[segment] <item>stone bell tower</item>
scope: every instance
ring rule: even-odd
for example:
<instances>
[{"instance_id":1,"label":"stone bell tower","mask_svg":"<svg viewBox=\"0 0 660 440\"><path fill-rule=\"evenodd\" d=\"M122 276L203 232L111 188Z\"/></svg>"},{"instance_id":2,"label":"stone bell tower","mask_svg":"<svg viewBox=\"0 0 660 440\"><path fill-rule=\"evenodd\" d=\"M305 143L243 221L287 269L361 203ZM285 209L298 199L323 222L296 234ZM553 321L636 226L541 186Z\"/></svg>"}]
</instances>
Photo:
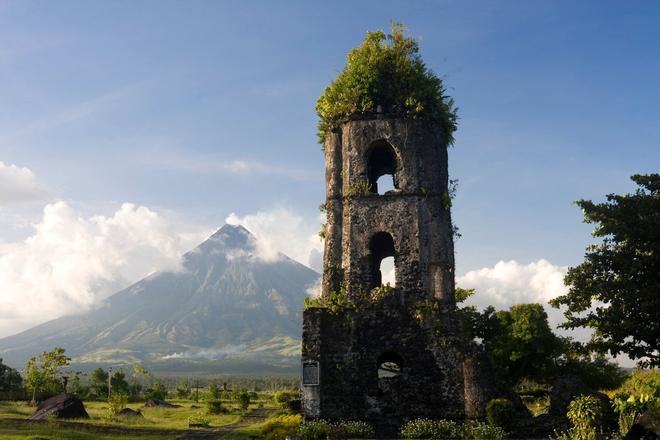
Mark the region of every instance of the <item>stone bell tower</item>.
<instances>
[{"instance_id":1,"label":"stone bell tower","mask_svg":"<svg viewBox=\"0 0 660 440\"><path fill-rule=\"evenodd\" d=\"M455 312L453 235L448 190L448 166L446 137L439 126L426 120L379 114L351 117L327 136L325 144L327 216L322 295L317 307L308 307L303 313L303 414L308 418L364 420L373 424L379 435L392 436L405 421L414 418L464 418L470 412L466 400L471 385L464 382L459 339L459 323ZM395 284L392 288L382 287L381 261L387 257L394 257ZM393 189L379 194L378 181L384 175L391 178Z\"/></svg>"}]
</instances>

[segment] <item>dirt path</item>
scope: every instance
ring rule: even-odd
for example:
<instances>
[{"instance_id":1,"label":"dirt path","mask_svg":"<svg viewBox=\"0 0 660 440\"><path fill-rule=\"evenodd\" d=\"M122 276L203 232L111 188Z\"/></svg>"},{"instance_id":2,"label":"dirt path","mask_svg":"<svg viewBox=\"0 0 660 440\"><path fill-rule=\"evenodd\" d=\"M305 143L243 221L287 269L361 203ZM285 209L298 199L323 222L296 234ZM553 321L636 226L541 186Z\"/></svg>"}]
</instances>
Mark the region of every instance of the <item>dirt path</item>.
<instances>
[{"instance_id":1,"label":"dirt path","mask_svg":"<svg viewBox=\"0 0 660 440\"><path fill-rule=\"evenodd\" d=\"M228 435L239 429L253 424L262 422L275 411L271 409L258 408L252 410L241 418L238 422L220 427L216 428L211 428L203 430L191 430L177 438L177 440L208 439L218 439Z\"/></svg>"}]
</instances>

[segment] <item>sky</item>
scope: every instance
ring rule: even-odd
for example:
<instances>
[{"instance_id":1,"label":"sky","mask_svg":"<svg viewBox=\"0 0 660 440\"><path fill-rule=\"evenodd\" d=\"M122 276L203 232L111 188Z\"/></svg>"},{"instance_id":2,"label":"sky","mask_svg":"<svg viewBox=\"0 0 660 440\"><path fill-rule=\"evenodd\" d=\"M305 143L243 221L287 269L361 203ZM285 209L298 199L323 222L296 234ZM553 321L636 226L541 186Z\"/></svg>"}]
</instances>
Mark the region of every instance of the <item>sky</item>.
<instances>
[{"instance_id":1,"label":"sky","mask_svg":"<svg viewBox=\"0 0 660 440\"><path fill-rule=\"evenodd\" d=\"M228 221L245 225L259 238L318 270L323 246L315 236L320 222L318 207L324 197L323 155L316 139L315 101L344 65L346 53L361 42L367 30L387 29L391 20L403 22L420 44L425 63L441 77L459 109L459 128L449 155L450 178L460 181L452 213L462 235L456 242L457 275L462 286L478 288L478 303L507 307L516 302L545 301L563 292L562 274L582 260L592 230L572 201L583 198L603 201L605 194L634 191L630 174L657 172L660 164L660 26L659 2L569 1L279 1L0 1L0 338L54 317L92 307L109 294L151 272L177 266L179 256Z\"/></svg>"}]
</instances>

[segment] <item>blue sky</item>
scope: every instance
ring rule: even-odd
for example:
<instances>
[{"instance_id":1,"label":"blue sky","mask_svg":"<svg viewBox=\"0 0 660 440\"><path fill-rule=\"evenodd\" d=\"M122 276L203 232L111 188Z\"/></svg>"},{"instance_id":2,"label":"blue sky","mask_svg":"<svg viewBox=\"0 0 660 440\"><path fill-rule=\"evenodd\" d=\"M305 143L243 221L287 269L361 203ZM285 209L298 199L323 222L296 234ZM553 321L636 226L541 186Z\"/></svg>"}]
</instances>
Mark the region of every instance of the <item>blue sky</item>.
<instances>
[{"instance_id":1,"label":"blue sky","mask_svg":"<svg viewBox=\"0 0 660 440\"><path fill-rule=\"evenodd\" d=\"M301 227L318 229L317 207L323 200L323 159L316 137L315 101L344 64L346 52L361 42L366 30L389 27L389 19L404 22L421 43L422 57L441 76L459 108L460 124L450 156L450 176L460 180L453 216L463 236L456 244L458 274L513 260L522 265L543 259L558 267L580 263L592 227L581 224L581 212L570 203L578 198L602 199L606 193L633 191L630 174L658 171L660 163L660 3L652 1L502 1L498 2L394 1L327 2L297 1L140 1L0 1L0 162L30 170L47 200L0 206L0 243L17 243L33 234L45 204L64 200L80 216L113 215L125 201L144 206L195 232L219 227L231 212L241 217L284 210L295 215Z\"/></svg>"}]
</instances>

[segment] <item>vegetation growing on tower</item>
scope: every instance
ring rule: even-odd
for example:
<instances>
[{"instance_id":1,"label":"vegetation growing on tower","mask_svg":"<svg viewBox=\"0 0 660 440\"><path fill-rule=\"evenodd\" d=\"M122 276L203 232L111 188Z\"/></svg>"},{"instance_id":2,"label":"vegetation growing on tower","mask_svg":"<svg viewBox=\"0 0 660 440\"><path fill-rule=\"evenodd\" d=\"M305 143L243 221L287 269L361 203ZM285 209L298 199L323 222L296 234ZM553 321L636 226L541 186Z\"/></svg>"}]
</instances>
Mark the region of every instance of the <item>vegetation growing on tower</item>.
<instances>
[{"instance_id":1,"label":"vegetation growing on tower","mask_svg":"<svg viewBox=\"0 0 660 440\"><path fill-rule=\"evenodd\" d=\"M316 110L319 117L318 130L319 140L322 145L327 134L343 120L352 115L367 114L379 112L424 118L441 125L447 145L453 144L453 134L457 126L457 115L453 99L445 94L445 90L442 80L424 64L420 55L418 41L406 35L404 24L392 23L391 33L387 34L381 30L368 32L363 43L349 52L346 66L318 100Z\"/></svg>"}]
</instances>

